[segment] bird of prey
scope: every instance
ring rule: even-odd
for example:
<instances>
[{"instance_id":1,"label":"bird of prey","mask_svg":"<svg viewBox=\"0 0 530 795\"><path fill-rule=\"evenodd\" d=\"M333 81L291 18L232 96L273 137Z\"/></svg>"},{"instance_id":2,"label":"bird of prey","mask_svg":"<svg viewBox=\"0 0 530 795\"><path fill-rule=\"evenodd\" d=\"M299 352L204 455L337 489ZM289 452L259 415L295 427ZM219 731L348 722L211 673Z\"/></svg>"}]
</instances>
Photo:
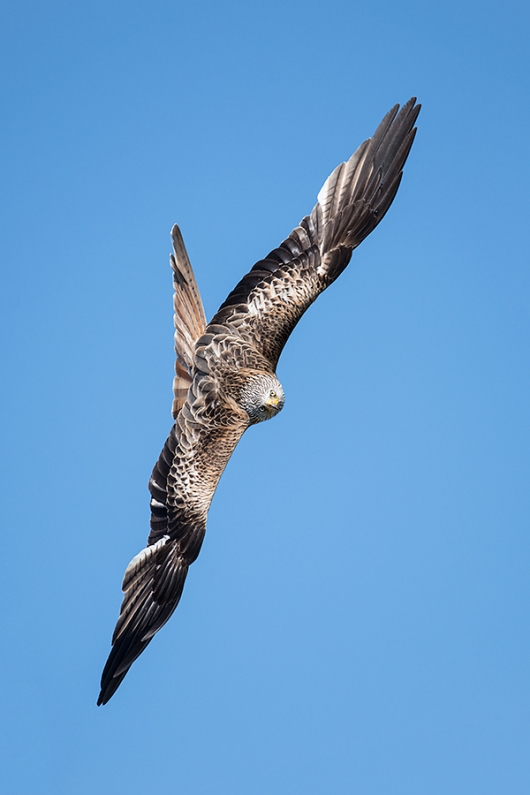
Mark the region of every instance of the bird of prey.
<instances>
[{"instance_id":1,"label":"bird of prey","mask_svg":"<svg viewBox=\"0 0 530 795\"><path fill-rule=\"evenodd\" d=\"M171 257L174 287L176 373L174 380L173 426L149 480L151 516L147 546L132 559L125 572L122 588L125 594L102 679L98 705L109 701L131 666L178 606L189 567L199 554L205 533L208 509L219 480L242 434L252 425L275 416L284 406L284 391L276 376L276 367L284 345L305 311L348 265L353 251L382 220L397 192L416 131L415 124L421 106L412 98L400 110L397 104L386 115L372 137L363 142L347 162L339 165L324 183L314 208L279 246L254 265L224 301L210 323L206 322L201 298L179 228L172 228L174 253Z\"/></svg>"}]
</instances>

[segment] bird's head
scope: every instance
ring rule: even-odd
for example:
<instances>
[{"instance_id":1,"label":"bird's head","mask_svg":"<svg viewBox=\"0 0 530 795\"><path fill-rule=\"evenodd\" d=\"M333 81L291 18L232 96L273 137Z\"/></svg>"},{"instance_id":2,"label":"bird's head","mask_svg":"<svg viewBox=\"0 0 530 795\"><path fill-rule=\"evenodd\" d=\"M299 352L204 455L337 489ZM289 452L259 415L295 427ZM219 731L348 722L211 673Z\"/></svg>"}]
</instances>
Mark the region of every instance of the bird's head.
<instances>
[{"instance_id":1,"label":"bird's head","mask_svg":"<svg viewBox=\"0 0 530 795\"><path fill-rule=\"evenodd\" d=\"M249 415L251 425L274 417L283 407L285 399L282 385L274 375L266 373L256 373L249 376L241 391L240 405Z\"/></svg>"}]
</instances>

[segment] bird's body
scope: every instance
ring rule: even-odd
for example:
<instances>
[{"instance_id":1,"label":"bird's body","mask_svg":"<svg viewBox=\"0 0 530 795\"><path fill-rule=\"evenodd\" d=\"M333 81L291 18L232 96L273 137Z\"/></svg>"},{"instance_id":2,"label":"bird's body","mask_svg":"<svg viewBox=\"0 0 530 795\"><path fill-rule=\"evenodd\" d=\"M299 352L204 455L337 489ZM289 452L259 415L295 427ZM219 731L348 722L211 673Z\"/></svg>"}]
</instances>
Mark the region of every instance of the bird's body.
<instances>
[{"instance_id":1,"label":"bird's body","mask_svg":"<svg viewBox=\"0 0 530 795\"><path fill-rule=\"evenodd\" d=\"M274 416L283 407L284 393L275 373L279 356L292 330L311 303L339 276L350 260L352 251L379 223L395 197L415 133L414 125L420 108L412 98L399 112L396 105L384 118L373 137L362 144L347 163L339 165L324 184L312 213L304 218L284 242L246 274L207 325L195 279L178 226L172 230L174 253L171 258L175 292L175 346L177 355L173 408L174 424L149 481L151 496L151 529L147 546L128 564L123 583L124 598L113 638L113 646L104 670L98 704L107 703L134 662L175 609L179 601L189 566L197 558L204 538L208 510L221 474L244 431L251 425Z\"/></svg>"}]
</instances>

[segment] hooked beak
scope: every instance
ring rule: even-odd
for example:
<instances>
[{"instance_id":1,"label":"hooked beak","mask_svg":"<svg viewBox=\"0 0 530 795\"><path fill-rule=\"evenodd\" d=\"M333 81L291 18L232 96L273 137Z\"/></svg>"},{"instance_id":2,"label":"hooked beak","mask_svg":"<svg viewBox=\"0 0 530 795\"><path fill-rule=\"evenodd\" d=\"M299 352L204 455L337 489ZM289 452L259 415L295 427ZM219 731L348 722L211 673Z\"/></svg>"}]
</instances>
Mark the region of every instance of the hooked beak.
<instances>
[{"instance_id":1,"label":"hooked beak","mask_svg":"<svg viewBox=\"0 0 530 795\"><path fill-rule=\"evenodd\" d=\"M265 405L270 408L275 410L278 406L279 402L279 398L277 395L273 397L269 397L265 402Z\"/></svg>"}]
</instances>

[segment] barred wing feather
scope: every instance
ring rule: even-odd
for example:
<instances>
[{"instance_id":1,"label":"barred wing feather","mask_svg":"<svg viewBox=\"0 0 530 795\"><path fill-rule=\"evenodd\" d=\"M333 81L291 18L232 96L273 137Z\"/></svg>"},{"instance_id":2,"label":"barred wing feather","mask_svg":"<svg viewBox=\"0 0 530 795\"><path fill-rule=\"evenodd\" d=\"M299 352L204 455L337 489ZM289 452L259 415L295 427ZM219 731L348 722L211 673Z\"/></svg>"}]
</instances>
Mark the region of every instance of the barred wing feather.
<instances>
[{"instance_id":1,"label":"barred wing feather","mask_svg":"<svg viewBox=\"0 0 530 795\"><path fill-rule=\"evenodd\" d=\"M229 295L211 322L234 327L265 356L275 368L284 345L299 319L318 295L336 279L348 264L353 251L382 220L397 193L403 169L416 133L414 126L421 107L413 97L399 110L399 105L394 106L384 118L372 137L364 142L346 163L340 164L327 179L318 195L318 201L310 215L306 216L287 238L263 260L257 262Z\"/></svg>"}]
</instances>

